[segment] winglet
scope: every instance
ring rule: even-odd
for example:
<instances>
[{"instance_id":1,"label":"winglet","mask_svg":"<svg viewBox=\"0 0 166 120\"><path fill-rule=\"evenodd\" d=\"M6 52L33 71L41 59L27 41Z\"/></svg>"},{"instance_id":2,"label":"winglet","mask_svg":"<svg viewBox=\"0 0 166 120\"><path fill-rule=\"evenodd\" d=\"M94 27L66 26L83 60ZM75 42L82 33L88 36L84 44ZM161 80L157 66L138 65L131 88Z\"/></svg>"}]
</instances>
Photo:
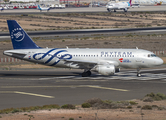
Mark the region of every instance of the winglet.
<instances>
[{"instance_id":1,"label":"winglet","mask_svg":"<svg viewBox=\"0 0 166 120\"><path fill-rule=\"evenodd\" d=\"M36 49L40 48L40 47L36 45L33 41L28 35L15 20L7 20L7 22L10 34L11 39L13 46L14 49Z\"/></svg>"}]
</instances>

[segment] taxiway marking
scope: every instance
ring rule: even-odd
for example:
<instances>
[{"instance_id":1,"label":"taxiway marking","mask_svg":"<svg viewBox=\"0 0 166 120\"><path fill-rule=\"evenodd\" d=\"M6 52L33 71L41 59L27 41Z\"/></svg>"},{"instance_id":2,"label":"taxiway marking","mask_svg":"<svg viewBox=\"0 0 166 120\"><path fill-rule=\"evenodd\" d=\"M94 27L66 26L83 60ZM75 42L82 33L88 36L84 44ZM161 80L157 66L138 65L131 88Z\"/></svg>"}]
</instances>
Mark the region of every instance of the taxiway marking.
<instances>
[{"instance_id":1,"label":"taxiway marking","mask_svg":"<svg viewBox=\"0 0 166 120\"><path fill-rule=\"evenodd\" d=\"M0 93L11 93L22 94L34 96L41 97L52 98L56 98L54 96L50 96L38 94L30 93L25 92L13 91L0 91Z\"/></svg>"},{"instance_id":2,"label":"taxiway marking","mask_svg":"<svg viewBox=\"0 0 166 120\"><path fill-rule=\"evenodd\" d=\"M57 88L55 87L60 88L67 87L72 88L87 87L92 88L105 89L109 90L122 91L126 91L126 92L130 90L128 90L115 88L103 87L99 86L87 85L77 85L75 86L0 86L0 88ZM30 93L18 92L21 94L27 94L37 96L37 95L40 96L44 96L42 95L41 95Z\"/></svg>"},{"instance_id":3,"label":"taxiway marking","mask_svg":"<svg viewBox=\"0 0 166 120\"><path fill-rule=\"evenodd\" d=\"M88 86L92 88L107 89L110 90L123 91L130 91L128 90L123 89L111 88L105 87L95 86Z\"/></svg>"}]
</instances>

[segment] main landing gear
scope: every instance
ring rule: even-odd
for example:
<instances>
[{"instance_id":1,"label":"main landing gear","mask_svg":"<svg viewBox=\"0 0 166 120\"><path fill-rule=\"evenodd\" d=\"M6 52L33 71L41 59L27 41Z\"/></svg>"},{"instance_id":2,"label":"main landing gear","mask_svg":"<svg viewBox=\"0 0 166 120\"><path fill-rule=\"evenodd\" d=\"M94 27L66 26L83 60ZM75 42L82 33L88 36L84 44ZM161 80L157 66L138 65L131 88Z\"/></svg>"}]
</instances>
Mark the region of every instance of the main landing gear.
<instances>
[{"instance_id":1,"label":"main landing gear","mask_svg":"<svg viewBox=\"0 0 166 120\"><path fill-rule=\"evenodd\" d=\"M82 72L82 77L87 77L91 75L91 71L89 70L84 70L83 74Z\"/></svg>"},{"instance_id":2,"label":"main landing gear","mask_svg":"<svg viewBox=\"0 0 166 120\"><path fill-rule=\"evenodd\" d=\"M140 68L137 68L137 77L141 77L141 75Z\"/></svg>"}]
</instances>

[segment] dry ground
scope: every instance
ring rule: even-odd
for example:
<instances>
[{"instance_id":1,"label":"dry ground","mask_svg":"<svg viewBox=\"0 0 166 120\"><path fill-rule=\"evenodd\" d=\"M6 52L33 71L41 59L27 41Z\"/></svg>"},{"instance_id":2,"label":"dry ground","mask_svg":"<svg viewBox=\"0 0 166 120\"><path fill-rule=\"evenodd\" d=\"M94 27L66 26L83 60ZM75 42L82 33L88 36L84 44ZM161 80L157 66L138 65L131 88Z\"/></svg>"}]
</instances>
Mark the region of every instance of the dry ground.
<instances>
[{"instance_id":1,"label":"dry ground","mask_svg":"<svg viewBox=\"0 0 166 120\"><path fill-rule=\"evenodd\" d=\"M45 110L28 112L22 113L10 114L6 114L0 115L2 120L44 120L70 120L70 118L74 118L74 120L166 120L166 110L159 110L155 107L153 107L153 110L140 110L142 109L137 107L140 106L149 105L153 106L156 105L159 107L164 108L162 107L166 108L166 102L165 100L163 101L147 102L143 102L139 100L133 100L135 101L139 104L135 105L130 109L102 109L82 108L79 106L74 110L58 109L60 110L54 109L50 110L52 111Z\"/></svg>"},{"instance_id":2,"label":"dry ground","mask_svg":"<svg viewBox=\"0 0 166 120\"><path fill-rule=\"evenodd\" d=\"M80 29L87 28L85 29L94 28L127 28L159 26L166 26L166 12L145 12L117 13L109 13L104 13L53 13L45 14L37 15L39 14L32 15L34 14L22 15L4 15L0 17L0 31L8 31L6 20L13 19L17 20L26 31L50 30L69 29ZM98 35L90 37L85 36L81 38L78 36L76 36L72 39L60 39L58 35L47 41L39 39L38 37L34 38L36 44L42 47L57 48L64 48L67 46L70 48L133 48L137 47L140 49L144 49L152 51L166 51L166 34L157 34L153 34L141 35L131 34L118 36L108 35L107 36L103 35L98 36ZM0 42L0 58L6 56L3 56L3 51L6 50L12 49L12 45L9 38L6 42Z\"/></svg>"},{"instance_id":3,"label":"dry ground","mask_svg":"<svg viewBox=\"0 0 166 120\"><path fill-rule=\"evenodd\" d=\"M119 36L107 36L103 35L99 37L95 36L90 37L86 37L86 36L82 38L77 37L72 39L61 39L57 37L57 38L49 40L37 40L37 38L34 38L36 44L41 47L46 48L46 47L53 48L66 48L67 45L70 48L134 48L138 47L140 49L145 49L151 51L164 51L166 52L166 34L162 34L158 35L157 34L147 35L143 35L127 34L129 35ZM0 42L0 58L2 58L7 57L3 55L3 51L13 49L12 46L12 44L9 39L9 41L5 42ZM160 54L160 57L165 56L166 56L166 53L163 54L164 55Z\"/></svg>"},{"instance_id":4,"label":"dry ground","mask_svg":"<svg viewBox=\"0 0 166 120\"><path fill-rule=\"evenodd\" d=\"M152 27L159 26L166 26L166 12L143 12L145 13L140 12L122 13L109 13L105 12L107 13L65 13L67 14L61 13L53 13L41 15L35 14L34 16L33 14L27 15L15 15L1 16L0 19L0 31L8 31L6 20L11 19L17 20L26 31L43 30L50 30L79 29L85 29L104 28L122 28L149 27L154 26Z\"/></svg>"}]
</instances>

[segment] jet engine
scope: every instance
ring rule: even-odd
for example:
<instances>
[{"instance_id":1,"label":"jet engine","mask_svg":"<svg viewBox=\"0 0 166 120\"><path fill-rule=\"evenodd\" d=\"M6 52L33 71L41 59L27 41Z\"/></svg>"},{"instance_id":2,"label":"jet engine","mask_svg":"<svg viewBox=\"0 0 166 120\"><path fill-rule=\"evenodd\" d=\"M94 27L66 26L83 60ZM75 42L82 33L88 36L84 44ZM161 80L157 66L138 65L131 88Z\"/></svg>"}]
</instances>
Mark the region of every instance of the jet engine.
<instances>
[{"instance_id":1,"label":"jet engine","mask_svg":"<svg viewBox=\"0 0 166 120\"><path fill-rule=\"evenodd\" d=\"M115 72L115 66L113 65L99 65L96 67L96 71L101 74L104 75L113 75Z\"/></svg>"},{"instance_id":2,"label":"jet engine","mask_svg":"<svg viewBox=\"0 0 166 120\"><path fill-rule=\"evenodd\" d=\"M120 72L120 68L115 68L115 73Z\"/></svg>"}]
</instances>

